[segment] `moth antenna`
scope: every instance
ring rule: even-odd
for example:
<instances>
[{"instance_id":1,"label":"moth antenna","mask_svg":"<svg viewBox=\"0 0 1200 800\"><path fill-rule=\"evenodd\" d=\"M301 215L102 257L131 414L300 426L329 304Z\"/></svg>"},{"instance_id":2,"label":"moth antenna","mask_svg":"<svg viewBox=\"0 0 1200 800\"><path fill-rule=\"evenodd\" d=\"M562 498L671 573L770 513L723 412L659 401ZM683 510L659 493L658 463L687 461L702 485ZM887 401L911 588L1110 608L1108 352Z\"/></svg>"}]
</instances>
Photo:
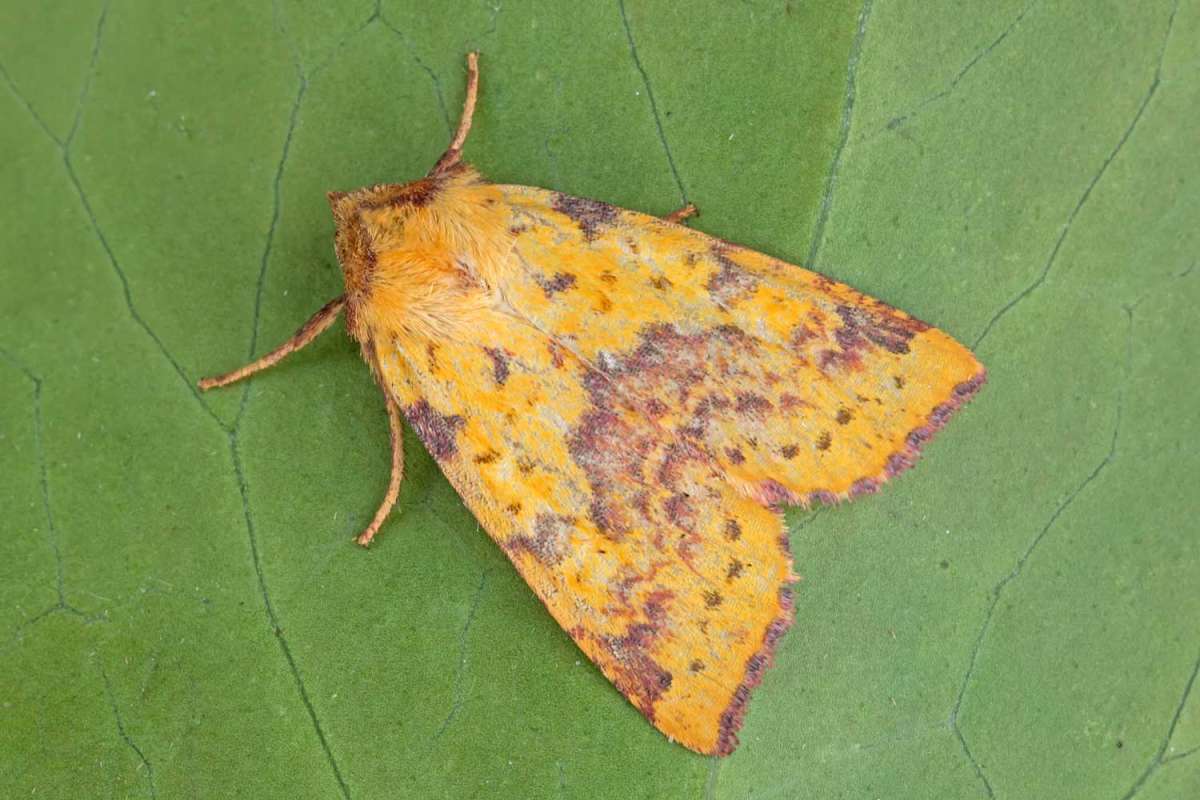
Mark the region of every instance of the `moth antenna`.
<instances>
[{"instance_id":1,"label":"moth antenna","mask_svg":"<svg viewBox=\"0 0 1200 800\"><path fill-rule=\"evenodd\" d=\"M454 166L460 161L462 149L471 126L477 97L479 77L478 62L478 52L470 52L467 56L468 75L465 101L458 127L448 148L439 159L429 174L433 176L443 174Z\"/></svg>"},{"instance_id":2,"label":"moth antenna","mask_svg":"<svg viewBox=\"0 0 1200 800\"><path fill-rule=\"evenodd\" d=\"M280 346L266 355L233 371L221 375L204 378L198 381L198 387L205 391L231 384L274 365L288 355L303 348L332 325L345 304L345 295L340 295L327 303L318 311L289 339Z\"/></svg>"},{"instance_id":3,"label":"moth antenna","mask_svg":"<svg viewBox=\"0 0 1200 800\"><path fill-rule=\"evenodd\" d=\"M402 431L398 406L389 392L385 388L384 393L387 408L392 456L391 476L386 494L371 523L355 540L360 545L367 547L389 515L397 500L404 471L404 457Z\"/></svg>"}]
</instances>

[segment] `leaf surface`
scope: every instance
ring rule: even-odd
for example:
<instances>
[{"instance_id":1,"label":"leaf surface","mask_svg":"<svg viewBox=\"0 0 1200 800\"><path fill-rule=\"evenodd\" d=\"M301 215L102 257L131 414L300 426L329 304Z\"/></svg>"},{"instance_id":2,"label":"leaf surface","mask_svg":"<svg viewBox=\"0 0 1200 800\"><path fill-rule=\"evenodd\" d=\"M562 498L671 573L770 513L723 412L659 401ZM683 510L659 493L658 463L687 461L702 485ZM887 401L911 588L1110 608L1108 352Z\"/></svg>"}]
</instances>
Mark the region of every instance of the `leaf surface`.
<instances>
[{"instance_id":1,"label":"leaf surface","mask_svg":"<svg viewBox=\"0 0 1200 800\"><path fill-rule=\"evenodd\" d=\"M967 8L956 2L715 3L462 3L436 15L417 2L228 4L134 1L0 5L0 254L0 500L5 514L0 545L0 785L5 796L725 798L846 797L1182 797L1200 793L1199 586L1197 358L1200 354L1200 162L1194 157L1200 92L1200 3L1014 0ZM341 289L324 191L420 176L443 149L461 103L466 50L481 49L484 87L467 157L493 180L543 186L659 214L696 202L702 230L829 274L938 326L975 348L991 379L906 476L854 504L788 515L797 573L796 620L749 709L740 749L727 760L704 759L666 741L622 699L558 629L408 432L408 474L397 513L369 553L350 545L386 488L388 457L383 403L342 327L247 386L199 396L193 381L267 350Z\"/></svg>"}]
</instances>

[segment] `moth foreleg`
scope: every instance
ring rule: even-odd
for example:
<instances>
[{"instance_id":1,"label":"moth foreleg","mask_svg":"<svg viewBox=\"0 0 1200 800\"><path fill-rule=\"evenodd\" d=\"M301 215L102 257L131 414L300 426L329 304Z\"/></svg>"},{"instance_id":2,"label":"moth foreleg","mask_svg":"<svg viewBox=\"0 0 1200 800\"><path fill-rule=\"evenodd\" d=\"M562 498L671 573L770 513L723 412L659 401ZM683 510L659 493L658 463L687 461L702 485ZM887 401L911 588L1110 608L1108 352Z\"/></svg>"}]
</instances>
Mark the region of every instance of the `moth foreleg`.
<instances>
[{"instance_id":1,"label":"moth foreleg","mask_svg":"<svg viewBox=\"0 0 1200 800\"><path fill-rule=\"evenodd\" d=\"M661 218L665 221L675 223L680 223L685 220L694 216L698 215L699 212L695 204L689 203L687 205Z\"/></svg>"},{"instance_id":2,"label":"moth foreleg","mask_svg":"<svg viewBox=\"0 0 1200 800\"><path fill-rule=\"evenodd\" d=\"M318 311L288 340L276 349L254 361L228 373L199 380L198 386L202 391L231 384L274 365L291 353L303 348L332 325L345 304L344 294L330 301Z\"/></svg>"},{"instance_id":3,"label":"moth foreleg","mask_svg":"<svg viewBox=\"0 0 1200 800\"><path fill-rule=\"evenodd\" d=\"M389 515L397 500L403 477L404 465L403 440L399 409L391 394L385 390L384 392L387 409L392 455L391 476L386 494L371 523L356 539L357 544L367 547Z\"/></svg>"}]
</instances>

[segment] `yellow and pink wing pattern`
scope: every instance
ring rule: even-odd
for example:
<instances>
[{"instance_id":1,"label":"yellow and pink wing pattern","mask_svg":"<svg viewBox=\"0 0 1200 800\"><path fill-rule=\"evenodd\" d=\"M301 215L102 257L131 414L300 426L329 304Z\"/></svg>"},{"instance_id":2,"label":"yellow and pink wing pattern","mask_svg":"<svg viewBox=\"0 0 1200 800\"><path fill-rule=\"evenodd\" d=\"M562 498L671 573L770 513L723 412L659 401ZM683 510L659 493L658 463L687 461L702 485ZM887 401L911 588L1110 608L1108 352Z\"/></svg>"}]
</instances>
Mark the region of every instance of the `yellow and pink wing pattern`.
<instances>
[{"instance_id":1,"label":"yellow and pink wing pattern","mask_svg":"<svg viewBox=\"0 0 1200 800\"><path fill-rule=\"evenodd\" d=\"M501 186L516 235L505 297L514 308L605 373L607 364L624 364L623 394L640 398L644 412L655 415L664 401L668 407L656 420L688 440L700 440L726 477L769 504L843 499L870 491L912 463L923 444L985 381L985 371L970 351L948 335L876 299L820 275L656 217L527 186Z\"/></svg>"},{"instance_id":2,"label":"yellow and pink wing pattern","mask_svg":"<svg viewBox=\"0 0 1200 800\"><path fill-rule=\"evenodd\" d=\"M981 385L985 374L970 352L942 332L832 280L678 225L597 202L528 187L487 186L506 214L512 247L495 272L495 305L480 312L469 331L435 341L410 337L370 342L378 375L455 488L564 629L625 696L668 736L701 753L732 752L746 702L791 618L791 562L779 504L845 498L867 492L912 463L924 441Z\"/></svg>"}]
</instances>

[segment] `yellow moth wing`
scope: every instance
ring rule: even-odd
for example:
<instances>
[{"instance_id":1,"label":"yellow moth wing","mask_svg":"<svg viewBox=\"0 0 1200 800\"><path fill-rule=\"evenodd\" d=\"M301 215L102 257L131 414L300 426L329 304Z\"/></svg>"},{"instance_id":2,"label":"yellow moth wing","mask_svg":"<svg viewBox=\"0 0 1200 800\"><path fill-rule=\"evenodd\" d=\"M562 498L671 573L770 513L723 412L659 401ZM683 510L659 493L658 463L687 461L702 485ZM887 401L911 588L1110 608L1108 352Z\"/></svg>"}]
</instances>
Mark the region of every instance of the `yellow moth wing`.
<instances>
[{"instance_id":1,"label":"yellow moth wing","mask_svg":"<svg viewBox=\"0 0 1200 800\"><path fill-rule=\"evenodd\" d=\"M488 184L467 167L403 187L381 186L338 200L340 254L347 271L349 322L378 378L472 511L567 632L622 693L668 736L701 753L731 753L746 702L791 616L791 566L779 503L842 498L869 490L912 461L924 441L982 381L982 370L969 351L938 330L827 278L654 217L536 188Z\"/></svg>"},{"instance_id":2,"label":"yellow moth wing","mask_svg":"<svg viewBox=\"0 0 1200 800\"><path fill-rule=\"evenodd\" d=\"M643 395L663 394L668 384L688 395L672 408L671 425L695 431L744 490L770 503L836 499L874 490L883 481L911 464L924 441L984 382L984 370L971 352L946 334L890 306L824 276L649 215L532 187L500 186L516 237L513 253L520 269L507 272L506 298L541 328L568 341L580 356L595 364L633 359L655 365L639 387Z\"/></svg>"},{"instance_id":3,"label":"yellow moth wing","mask_svg":"<svg viewBox=\"0 0 1200 800\"><path fill-rule=\"evenodd\" d=\"M556 348L546 335L509 315L487 312L478 319L476 338L374 345L373 353L381 378L456 490L560 624L607 677L666 735L705 754L732 751L748 691L766 665L767 651L790 622L790 567L781 515L740 493L703 460L682 458L654 423L626 410L599 411L587 388L588 366ZM611 470L588 462L587 448L601 448Z\"/></svg>"}]
</instances>

